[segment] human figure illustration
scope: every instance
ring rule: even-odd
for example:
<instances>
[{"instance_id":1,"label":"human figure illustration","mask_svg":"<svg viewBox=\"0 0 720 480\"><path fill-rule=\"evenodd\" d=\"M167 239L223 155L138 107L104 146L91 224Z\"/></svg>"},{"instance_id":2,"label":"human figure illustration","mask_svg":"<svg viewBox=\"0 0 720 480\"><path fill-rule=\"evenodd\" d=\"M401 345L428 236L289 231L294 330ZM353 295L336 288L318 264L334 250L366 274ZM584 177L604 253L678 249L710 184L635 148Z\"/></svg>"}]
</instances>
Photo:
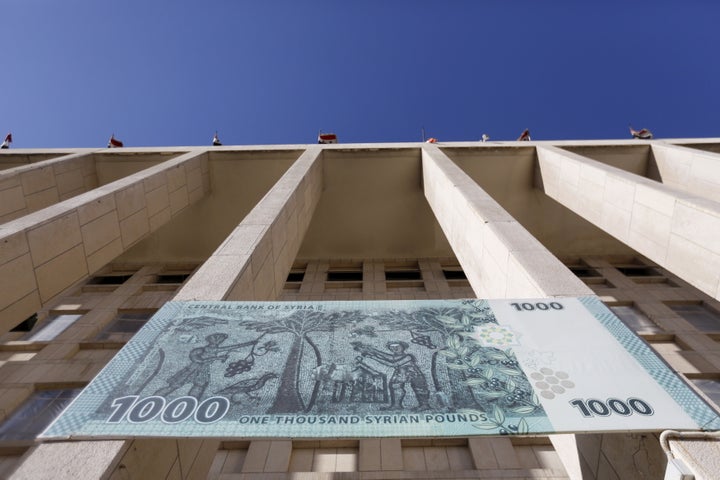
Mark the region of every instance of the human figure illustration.
<instances>
[{"instance_id":1,"label":"human figure illustration","mask_svg":"<svg viewBox=\"0 0 720 480\"><path fill-rule=\"evenodd\" d=\"M409 348L409 344L403 341L388 341L385 346L391 353L384 352L360 342L352 342L353 348L364 357L372 358L382 364L393 368L393 372L389 382L391 404L382 409L390 410L403 408L403 403L406 393L406 383L412 389L418 402L417 410L426 410L430 408L429 401L429 391L426 378L418 366L415 356L405 351Z\"/></svg>"},{"instance_id":2,"label":"human figure illustration","mask_svg":"<svg viewBox=\"0 0 720 480\"><path fill-rule=\"evenodd\" d=\"M198 399L202 396L210 381L210 367L214 361L223 361L227 360L230 349L219 346L227 339L228 335L224 333L215 333L209 335L205 338L207 345L192 349L189 354L190 363L173 375L167 381L168 385L156 391L154 395L163 396L167 395L187 384L191 382L192 386L188 394Z\"/></svg>"}]
</instances>

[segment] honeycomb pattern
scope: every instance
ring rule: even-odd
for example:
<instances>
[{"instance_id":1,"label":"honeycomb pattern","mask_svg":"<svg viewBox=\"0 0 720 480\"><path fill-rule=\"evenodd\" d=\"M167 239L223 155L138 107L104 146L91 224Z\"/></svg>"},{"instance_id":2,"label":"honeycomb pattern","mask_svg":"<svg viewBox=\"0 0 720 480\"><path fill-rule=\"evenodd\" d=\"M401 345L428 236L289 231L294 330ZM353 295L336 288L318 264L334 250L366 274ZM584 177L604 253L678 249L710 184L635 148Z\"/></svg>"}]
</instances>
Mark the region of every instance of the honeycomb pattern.
<instances>
[{"instance_id":1,"label":"honeycomb pattern","mask_svg":"<svg viewBox=\"0 0 720 480\"><path fill-rule=\"evenodd\" d=\"M569 379L569 375L565 372L559 371L555 371L549 368L545 367L536 372L533 372L530 376L534 382L534 386L539 390L542 397L548 399L553 399L557 395L563 394L566 390L574 388L575 384Z\"/></svg>"}]
</instances>

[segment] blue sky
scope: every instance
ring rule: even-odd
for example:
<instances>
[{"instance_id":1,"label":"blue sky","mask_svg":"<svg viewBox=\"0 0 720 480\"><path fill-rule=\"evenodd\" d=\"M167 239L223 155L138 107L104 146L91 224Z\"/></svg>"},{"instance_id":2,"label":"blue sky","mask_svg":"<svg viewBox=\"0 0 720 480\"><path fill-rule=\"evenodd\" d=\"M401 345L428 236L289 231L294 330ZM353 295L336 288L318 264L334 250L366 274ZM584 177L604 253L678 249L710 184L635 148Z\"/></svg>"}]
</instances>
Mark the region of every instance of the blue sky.
<instances>
[{"instance_id":1,"label":"blue sky","mask_svg":"<svg viewBox=\"0 0 720 480\"><path fill-rule=\"evenodd\" d=\"M441 141L476 141L485 131L495 140L514 140L524 128L530 128L534 140L628 138L627 124L649 128L659 137L720 137L720 63L714 53L720 43L720 2L680 0L586 2L566 0L428 1L418 0L314 1L176 0L172 1L128 0L117 2L91 0L4 0L2 10L0 41L4 52L0 80L4 101L0 107L0 132L13 131L13 148L68 147L103 147L112 132L128 146L207 145L216 129L225 145L314 143L319 129L337 132L341 143L419 141L422 128Z\"/></svg>"}]
</instances>

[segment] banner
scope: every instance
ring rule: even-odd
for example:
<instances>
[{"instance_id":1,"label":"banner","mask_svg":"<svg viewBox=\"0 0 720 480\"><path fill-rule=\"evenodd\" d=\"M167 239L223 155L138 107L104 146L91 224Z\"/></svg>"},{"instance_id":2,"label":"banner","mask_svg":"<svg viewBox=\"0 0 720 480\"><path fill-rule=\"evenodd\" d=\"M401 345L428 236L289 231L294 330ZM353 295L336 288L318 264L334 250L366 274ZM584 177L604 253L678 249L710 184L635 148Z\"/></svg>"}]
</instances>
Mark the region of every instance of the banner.
<instances>
[{"instance_id":1,"label":"banner","mask_svg":"<svg viewBox=\"0 0 720 480\"><path fill-rule=\"evenodd\" d=\"M317 302L169 302L148 322L44 433L42 438L205 437L240 438L321 438L420 437L720 428L719 417L636 336L595 297L558 299Z\"/></svg>"}]
</instances>

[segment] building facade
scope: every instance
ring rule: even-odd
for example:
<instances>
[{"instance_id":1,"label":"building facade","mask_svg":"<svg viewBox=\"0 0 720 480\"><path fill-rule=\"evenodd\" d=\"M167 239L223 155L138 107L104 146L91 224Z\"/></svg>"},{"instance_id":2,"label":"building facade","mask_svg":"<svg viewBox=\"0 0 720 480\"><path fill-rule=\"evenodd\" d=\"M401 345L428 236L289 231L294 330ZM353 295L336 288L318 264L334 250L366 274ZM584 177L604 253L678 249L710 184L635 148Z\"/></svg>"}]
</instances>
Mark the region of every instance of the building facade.
<instances>
[{"instance_id":1,"label":"building facade","mask_svg":"<svg viewBox=\"0 0 720 480\"><path fill-rule=\"evenodd\" d=\"M528 298L597 296L711 404L720 401L720 139L665 140L252 146L37 150L5 150L0 155L0 474L20 478L349 478L663 478L668 452L700 478L708 478L708 455L718 458L716 442L705 434L608 434L407 439L399 438L345 440L141 439L36 443L35 437L122 347L156 310L169 300L392 300L472 298Z\"/></svg>"}]
</instances>

